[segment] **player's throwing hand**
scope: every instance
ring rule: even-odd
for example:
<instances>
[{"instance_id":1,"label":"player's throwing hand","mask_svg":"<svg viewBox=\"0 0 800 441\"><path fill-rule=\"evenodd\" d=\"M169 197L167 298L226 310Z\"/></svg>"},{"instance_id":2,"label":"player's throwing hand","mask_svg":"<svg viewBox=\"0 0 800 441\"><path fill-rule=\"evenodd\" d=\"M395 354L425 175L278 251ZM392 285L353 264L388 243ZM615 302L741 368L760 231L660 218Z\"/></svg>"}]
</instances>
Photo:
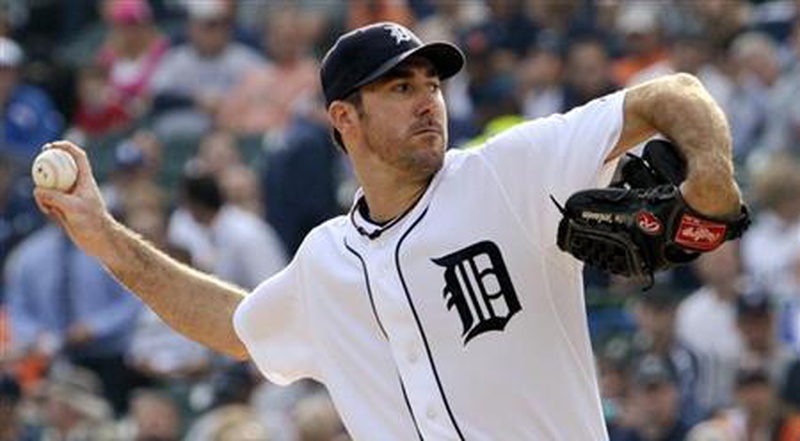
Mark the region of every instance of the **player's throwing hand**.
<instances>
[{"instance_id":1,"label":"player's throwing hand","mask_svg":"<svg viewBox=\"0 0 800 441\"><path fill-rule=\"evenodd\" d=\"M60 149L70 154L76 162L78 168L77 179L73 188L67 192L39 187L34 190L35 199L40 209L58 222L74 242L90 255L96 255L102 241L102 232L106 230L110 224L110 215L107 211L91 169L86 152L81 148L69 141L57 141L44 145L45 149Z\"/></svg>"}]
</instances>

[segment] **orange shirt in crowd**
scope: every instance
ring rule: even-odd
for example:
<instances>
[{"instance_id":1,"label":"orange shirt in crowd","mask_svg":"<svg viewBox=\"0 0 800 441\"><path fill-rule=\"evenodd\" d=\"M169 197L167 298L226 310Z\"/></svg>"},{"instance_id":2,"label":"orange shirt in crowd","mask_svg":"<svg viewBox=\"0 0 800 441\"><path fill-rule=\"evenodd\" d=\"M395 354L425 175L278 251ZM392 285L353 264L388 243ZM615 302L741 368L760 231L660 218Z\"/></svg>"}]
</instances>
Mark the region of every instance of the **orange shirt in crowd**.
<instances>
[{"instance_id":1,"label":"orange shirt in crowd","mask_svg":"<svg viewBox=\"0 0 800 441\"><path fill-rule=\"evenodd\" d=\"M791 417L786 421L781 429L778 441L800 441L800 415L796 415Z\"/></svg>"},{"instance_id":2,"label":"orange shirt in crowd","mask_svg":"<svg viewBox=\"0 0 800 441\"><path fill-rule=\"evenodd\" d=\"M635 56L624 57L613 63L612 72L616 84L626 85L635 74L659 62L666 60L668 57L667 51L662 49L652 53Z\"/></svg>"}]
</instances>

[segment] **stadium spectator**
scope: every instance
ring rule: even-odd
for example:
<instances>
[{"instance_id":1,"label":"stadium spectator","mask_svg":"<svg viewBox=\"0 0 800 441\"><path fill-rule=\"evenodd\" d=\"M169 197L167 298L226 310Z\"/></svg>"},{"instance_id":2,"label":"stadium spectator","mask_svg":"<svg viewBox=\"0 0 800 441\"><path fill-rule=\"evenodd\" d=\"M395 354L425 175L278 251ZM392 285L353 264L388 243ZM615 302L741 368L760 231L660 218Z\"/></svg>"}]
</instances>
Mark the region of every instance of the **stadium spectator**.
<instances>
[{"instance_id":1,"label":"stadium spectator","mask_svg":"<svg viewBox=\"0 0 800 441\"><path fill-rule=\"evenodd\" d=\"M735 38L730 47L730 59L737 69L727 113L731 127L735 159L744 163L749 155L754 149L762 148L762 140L769 117L768 111L770 97L777 93L781 72L777 43L766 34L757 32L747 32Z\"/></svg>"},{"instance_id":2,"label":"stadium spectator","mask_svg":"<svg viewBox=\"0 0 800 441\"><path fill-rule=\"evenodd\" d=\"M237 140L229 131L215 130L206 134L200 139L197 154L184 164L182 173L201 173L211 175L219 183L225 170L244 164ZM198 223L192 219L190 213L181 205L181 201L177 201L177 207L171 215L168 225L168 237L170 243L181 247L189 252L192 265L204 271L213 272L214 262L214 254L212 245Z\"/></svg>"},{"instance_id":3,"label":"stadium spectator","mask_svg":"<svg viewBox=\"0 0 800 441\"><path fill-rule=\"evenodd\" d=\"M16 42L6 37L0 37L0 151L13 157L20 166L26 170L44 143L56 139L62 130L63 120L46 93L37 87L22 81L21 72L24 56L23 50Z\"/></svg>"},{"instance_id":4,"label":"stadium spectator","mask_svg":"<svg viewBox=\"0 0 800 441\"><path fill-rule=\"evenodd\" d=\"M138 131L132 137L124 139L113 147L113 155L109 172L106 182L101 187L105 203L112 212L120 215L124 214L123 200L128 189L140 183L155 183L158 177L160 166L160 159L161 144L150 132Z\"/></svg>"},{"instance_id":5,"label":"stadium spectator","mask_svg":"<svg viewBox=\"0 0 800 441\"><path fill-rule=\"evenodd\" d=\"M215 130L203 136L200 141L197 154L195 158L199 167L219 180L227 169L244 164L241 152L236 138L231 132L223 130Z\"/></svg>"},{"instance_id":6,"label":"stadium spectator","mask_svg":"<svg viewBox=\"0 0 800 441\"><path fill-rule=\"evenodd\" d=\"M24 421L22 414L22 408L23 392L21 386L14 376L8 373L0 372L0 440L5 441L35 441L41 439L41 434L39 428Z\"/></svg>"},{"instance_id":7,"label":"stadium spectator","mask_svg":"<svg viewBox=\"0 0 800 441\"><path fill-rule=\"evenodd\" d=\"M684 72L695 75L724 110L729 110L733 84L724 71L713 63L715 56L714 48L710 44L702 33L683 30L667 34L667 58L642 70L630 78L626 85L630 86L642 83L648 80L673 73Z\"/></svg>"},{"instance_id":8,"label":"stadium spectator","mask_svg":"<svg viewBox=\"0 0 800 441\"><path fill-rule=\"evenodd\" d=\"M238 165L225 169L219 180L220 187L226 200L232 205L257 216L263 218L265 217L265 200L262 195L260 178L252 168L242 165Z\"/></svg>"},{"instance_id":9,"label":"stadium spectator","mask_svg":"<svg viewBox=\"0 0 800 441\"><path fill-rule=\"evenodd\" d=\"M344 441L349 440L341 420L329 395L322 390L304 397L297 403L292 411L292 415L298 434L298 441Z\"/></svg>"},{"instance_id":10,"label":"stadium spectator","mask_svg":"<svg viewBox=\"0 0 800 441\"><path fill-rule=\"evenodd\" d=\"M570 43L566 59L564 99L560 111L565 111L576 106L582 105L593 99L612 92L618 88L612 78L609 52L601 41L593 38L587 38Z\"/></svg>"},{"instance_id":11,"label":"stadium spectator","mask_svg":"<svg viewBox=\"0 0 800 441\"><path fill-rule=\"evenodd\" d=\"M130 426L126 429L130 432L122 436L133 441L180 441L182 432L182 421L180 409L174 399L169 395L158 390L150 389L142 389L137 391L131 396L130 415Z\"/></svg>"},{"instance_id":12,"label":"stadium spectator","mask_svg":"<svg viewBox=\"0 0 800 441\"><path fill-rule=\"evenodd\" d=\"M45 221L32 198L32 180L17 170L13 160L6 152L0 152L0 268L2 268L9 253L21 240L43 225ZM4 275L0 271L0 305L4 304L4 294L5 288Z\"/></svg>"},{"instance_id":13,"label":"stadium spectator","mask_svg":"<svg viewBox=\"0 0 800 441\"><path fill-rule=\"evenodd\" d=\"M737 369L735 377L735 406L720 411L712 418L693 427L688 435L688 441L725 440L769 440L774 439L780 429L781 422L777 407L777 399L774 385L770 380L768 373L759 366L742 366Z\"/></svg>"},{"instance_id":14,"label":"stadium spectator","mask_svg":"<svg viewBox=\"0 0 800 441\"><path fill-rule=\"evenodd\" d=\"M46 381L41 387L39 400L43 405L41 411L43 426L42 440L67 440L86 441L116 438L116 429L112 419L112 410L108 402L102 395L103 385L94 373L88 370L66 364L61 364L52 369Z\"/></svg>"},{"instance_id":15,"label":"stadium spectator","mask_svg":"<svg viewBox=\"0 0 800 441\"><path fill-rule=\"evenodd\" d=\"M207 265L209 270L223 279L246 288L252 289L263 280L281 269L285 263L285 253L278 237L272 228L264 220L253 214L227 203L215 178L208 174L190 172L184 176L181 189L183 210L172 214L168 235L170 242L189 250L192 255L192 261Z\"/></svg>"},{"instance_id":16,"label":"stadium spectator","mask_svg":"<svg viewBox=\"0 0 800 441\"><path fill-rule=\"evenodd\" d=\"M99 263L76 248L58 226L50 224L25 239L7 261L7 298L12 328L12 344L33 356L40 356L50 360L65 359L96 372L103 382L104 390L117 412L122 412L127 404L127 396L130 391L129 374L124 361L135 321L142 307L138 299L129 293L108 274Z\"/></svg>"},{"instance_id":17,"label":"stadium spectator","mask_svg":"<svg viewBox=\"0 0 800 441\"><path fill-rule=\"evenodd\" d=\"M737 325L743 346L742 353L737 365L746 366L761 366L769 376L771 384L778 386L784 383L788 369L797 358L796 354L780 343L777 338L776 319L773 303L767 293L756 291L748 293L739 296L737 302Z\"/></svg>"},{"instance_id":18,"label":"stadium spectator","mask_svg":"<svg viewBox=\"0 0 800 441\"><path fill-rule=\"evenodd\" d=\"M625 404L630 391L632 379L631 344L626 336L617 335L598 345L596 351L597 369L605 422L608 432L612 437L625 428L631 427L633 423L631 420L632 412Z\"/></svg>"},{"instance_id":19,"label":"stadium spectator","mask_svg":"<svg viewBox=\"0 0 800 441\"><path fill-rule=\"evenodd\" d=\"M763 148L769 151L784 150L792 152L795 156L800 155L800 20L796 20L789 42L794 50L794 60L790 68L783 76L775 94L770 97L769 113L770 117L767 122L766 132L762 143Z\"/></svg>"},{"instance_id":20,"label":"stadium spectator","mask_svg":"<svg viewBox=\"0 0 800 441\"><path fill-rule=\"evenodd\" d=\"M110 31L97 55L96 61L109 72L109 82L127 113L135 118L141 117L150 109L150 89L152 77L161 59L166 53L169 47L169 41L158 29L153 20L153 13L147 0L106 0L103 6L103 17L110 27Z\"/></svg>"},{"instance_id":21,"label":"stadium spectator","mask_svg":"<svg viewBox=\"0 0 800 441\"><path fill-rule=\"evenodd\" d=\"M217 114L224 95L230 93L246 72L264 63L263 58L255 51L232 39L233 25L231 11L219 0L207 0L200 2L187 2L189 17L187 25L189 41L169 50L159 64L152 80L156 118L153 127L161 140L172 136L185 136L196 137L208 130Z\"/></svg>"},{"instance_id":22,"label":"stadium spectator","mask_svg":"<svg viewBox=\"0 0 800 441\"><path fill-rule=\"evenodd\" d=\"M90 65L80 69L77 80L77 107L74 118L73 127L80 135L94 139L125 129L132 122L132 116L126 108L117 90L113 89L110 84L108 70L104 67L97 65Z\"/></svg>"},{"instance_id":23,"label":"stadium spectator","mask_svg":"<svg viewBox=\"0 0 800 441\"><path fill-rule=\"evenodd\" d=\"M615 61L612 68L614 81L618 84L627 84L640 72L660 62L664 61L667 57L667 51L662 40L663 34L659 20L662 5L656 2L630 2L622 5L617 17L616 27L623 39L624 49L624 56Z\"/></svg>"},{"instance_id":24,"label":"stadium spectator","mask_svg":"<svg viewBox=\"0 0 800 441\"><path fill-rule=\"evenodd\" d=\"M183 392L198 378L207 373L211 367L211 357L209 351L197 343L186 338L170 328L152 310L145 308L140 315L136 323L128 356L126 361L137 374L156 386ZM141 183L128 188L122 201L125 224L162 250L184 262L189 262L189 253L167 242L166 228L167 216L165 206L165 197L154 184Z\"/></svg>"},{"instance_id":25,"label":"stadium spectator","mask_svg":"<svg viewBox=\"0 0 800 441\"><path fill-rule=\"evenodd\" d=\"M530 118L540 118L563 110L564 92L563 80L564 72L564 61L561 53L563 49L557 41L542 41L531 47L528 56L521 61L520 72L520 88L523 95L522 110L525 117Z\"/></svg>"},{"instance_id":26,"label":"stadium spectator","mask_svg":"<svg viewBox=\"0 0 800 441\"><path fill-rule=\"evenodd\" d=\"M634 314L638 329L638 334L635 339L635 350L639 352L639 358L657 355L673 374L679 397L681 419L688 424L693 424L704 418L708 410L702 406L698 394L707 387L703 384L705 366L699 355L676 334L675 319L676 311L681 295L667 286L656 286L647 293L638 298L634 307Z\"/></svg>"},{"instance_id":27,"label":"stadium spectator","mask_svg":"<svg viewBox=\"0 0 800 441\"><path fill-rule=\"evenodd\" d=\"M350 175L331 140L330 129L326 119L313 112L305 116L299 115L292 120L286 134L283 145L269 154L261 178L267 220L275 229L290 256L294 254L305 236L315 225L342 212L339 202L339 192L343 189L345 204L352 202L352 192L348 193L345 188Z\"/></svg>"},{"instance_id":28,"label":"stadium spectator","mask_svg":"<svg viewBox=\"0 0 800 441\"><path fill-rule=\"evenodd\" d=\"M184 441L234 441L238 440L261 441L269 441L273 438L266 426L258 419L249 406L238 404L220 407L203 415L191 425Z\"/></svg>"},{"instance_id":29,"label":"stadium spectator","mask_svg":"<svg viewBox=\"0 0 800 441\"><path fill-rule=\"evenodd\" d=\"M706 409L715 409L732 403L732 392L736 363L740 357L742 349L742 343L736 328L736 302L741 290L741 269L737 242L725 244L713 252L701 256L696 262L695 267L702 282L703 286L683 300L677 309L676 324L676 334L695 350L708 366L705 382L710 389L697 392L701 403Z\"/></svg>"},{"instance_id":30,"label":"stadium spectator","mask_svg":"<svg viewBox=\"0 0 800 441\"><path fill-rule=\"evenodd\" d=\"M246 72L241 80L222 101L217 118L218 127L229 130L238 135L262 135L266 133L280 137L286 129L293 114L304 111L308 104L319 91L318 64L312 53L313 32L316 25L312 16L295 7L288 6L283 9L275 10L268 16L264 38L265 54L270 62Z\"/></svg>"},{"instance_id":31,"label":"stadium spectator","mask_svg":"<svg viewBox=\"0 0 800 441\"><path fill-rule=\"evenodd\" d=\"M792 441L800 439L800 361L795 361L789 369L785 380L781 385L780 396L786 408L786 414L780 430L778 441Z\"/></svg>"},{"instance_id":32,"label":"stadium spectator","mask_svg":"<svg viewBox=\"0 0 800 441\"><path fill-rule=\"evenodd\" d=\"M755 284L771 294L777 315L778 336L781 343L793 347L797 352L800 348L800 298L797 294L800 287L800 274L798 270L800 263L800 162L786 152L775 152L767 155L751 167L751 193L760 210L758 216L746 235L741 240L742 258L745 271Z\"/></svg>"},{"instance_id":33,"label":"stadium spectator","mask_svg":"<svg viewBox=\"0 0 800 441\"><path fill-rule=\"evenodd\" d=\"M611 434L611 441L683 441L690 426L682 418L680 414L681 408L677 380L674 373L661 357L654 355L650 355L641 359L634 374L632 392L628 403L634 415L632 419L633 427Z\"/></svg>"},{"instance_id":34,"label":"stadium spectator","mask_svg":"<svg viewBox=\"0 0 800 441\"><path fill-rule=\"evenodd\" d=\"M380 0L355 0L347 3L346 20L347 29L353 29L374 22L389 21L401 24L407 27L413 27L415 20L414 16L406 1Z\"/></svg>"}]
</instances>

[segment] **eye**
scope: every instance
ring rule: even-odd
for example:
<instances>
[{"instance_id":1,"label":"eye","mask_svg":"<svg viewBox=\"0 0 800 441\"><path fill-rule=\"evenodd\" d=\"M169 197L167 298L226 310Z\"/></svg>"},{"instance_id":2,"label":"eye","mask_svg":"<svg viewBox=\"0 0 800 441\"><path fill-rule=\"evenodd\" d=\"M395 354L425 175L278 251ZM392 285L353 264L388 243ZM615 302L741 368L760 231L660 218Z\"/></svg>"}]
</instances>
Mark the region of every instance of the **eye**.
<instances>
[{"instance_id":1,"label":"eye","mask_svg":"<svg viewBox=\"0 0 800 441\"><path fill-rule=\"evenodd\" d=\"M429 86L430 91L435 93L441 90L441 84L437 82L435 83L431 83Z\"/></svg>"},{"instance_id":2,"label":"eye","mask_svg":"<svg viewBox=\"0 0 800 441\"><path fill-rule=\"evenodd\" d=\"M405 82L399 82L392 86L391 90L394 92L401 93L406 93L410 91L411 90L411 86L409 83Z\"/></svg>"}]
</instances>

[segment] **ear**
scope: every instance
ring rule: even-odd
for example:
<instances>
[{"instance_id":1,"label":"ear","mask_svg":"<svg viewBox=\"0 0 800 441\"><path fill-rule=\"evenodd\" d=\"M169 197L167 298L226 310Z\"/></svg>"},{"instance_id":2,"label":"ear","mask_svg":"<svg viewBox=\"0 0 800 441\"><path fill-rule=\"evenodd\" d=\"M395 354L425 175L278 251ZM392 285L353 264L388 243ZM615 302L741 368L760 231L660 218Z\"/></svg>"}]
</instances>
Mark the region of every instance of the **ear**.
<instances>
[{"instance_id":1,"label":"ear","mask_svg":"<svg viewBox=\"0 0 800 441\"><path fill-rule=\"evenodd\" d=\"M358 118L356 110L351 104L340 101L335 101L328 107L328 114L331 125L342 134L351 132L353 128L354 128Z\"/></svg>"}]
</instances>

